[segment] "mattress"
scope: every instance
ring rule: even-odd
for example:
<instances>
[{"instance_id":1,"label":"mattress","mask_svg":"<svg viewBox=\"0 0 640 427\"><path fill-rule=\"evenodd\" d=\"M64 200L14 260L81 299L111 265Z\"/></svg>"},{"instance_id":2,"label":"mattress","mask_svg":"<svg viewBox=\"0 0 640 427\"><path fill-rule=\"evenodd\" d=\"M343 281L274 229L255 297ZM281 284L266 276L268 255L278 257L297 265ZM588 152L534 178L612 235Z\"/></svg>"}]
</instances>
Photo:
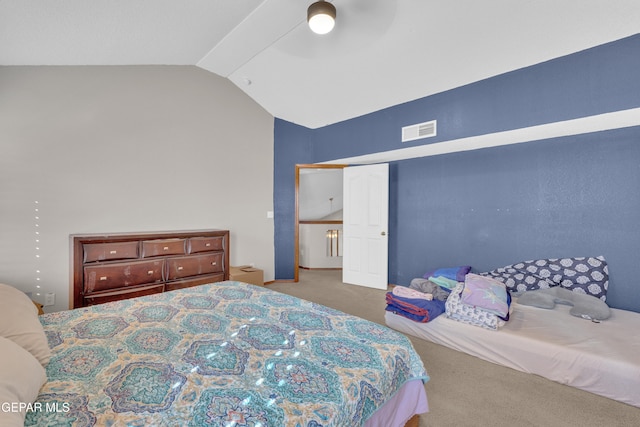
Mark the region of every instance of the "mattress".
<instances>
[{"instance_id":1,"label":"mattress","mask_svg":"<svg viewBox=\"0 0 640 427\"><path fill-rule=\"evenodd\" d=\"M631 405L640 407L640 313L616 309L612 309L612 317L598 324L569 314L570 306L558 305L552 310L520 305L515 300L510 320L496 332L456 321L442 315L428 323L418 323L390 312L386 312L385 321L388 326L404 333L455 349L491 362L524 372L539 375L548 379Z\"/></svg>"}]
</instances>

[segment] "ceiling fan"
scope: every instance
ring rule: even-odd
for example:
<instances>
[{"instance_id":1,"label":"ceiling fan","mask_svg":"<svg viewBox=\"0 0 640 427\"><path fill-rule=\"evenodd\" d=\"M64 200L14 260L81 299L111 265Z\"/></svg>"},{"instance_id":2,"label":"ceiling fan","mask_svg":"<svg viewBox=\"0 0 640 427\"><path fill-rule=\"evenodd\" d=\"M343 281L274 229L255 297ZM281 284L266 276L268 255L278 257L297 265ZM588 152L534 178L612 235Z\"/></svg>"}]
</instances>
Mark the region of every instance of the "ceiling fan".
<instances>
[{"instance_id":1,"label":"ceiling fan","mask_svg":"<svg viewBox=\"0 0 640 427\"><path fill-rule=\"evenodd\" d=\"M272 47L287 55L306 58L329 57L333 55L342 55L364 47L383 35L390 27L395 17L398 0L310 0L306 3L299 0L265 0L220 43L205 56L197 65L222 76L227 77L244 64L265 50ZM313 32L308 25L309 18L313 18L318 11L322 12L329 11L329 17L334 10L335 27L329 32L321 35Z\"/></svg>"}]
</instances>

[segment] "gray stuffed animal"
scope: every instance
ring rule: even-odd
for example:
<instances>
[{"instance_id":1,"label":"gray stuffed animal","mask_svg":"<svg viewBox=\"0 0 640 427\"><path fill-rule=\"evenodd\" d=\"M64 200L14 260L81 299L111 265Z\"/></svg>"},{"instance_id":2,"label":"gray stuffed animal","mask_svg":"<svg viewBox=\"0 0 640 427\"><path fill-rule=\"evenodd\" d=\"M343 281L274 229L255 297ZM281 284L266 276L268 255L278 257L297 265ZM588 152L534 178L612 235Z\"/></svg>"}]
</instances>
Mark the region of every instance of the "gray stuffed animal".
<instances>
[{"instance_id":1,"label":"gray stuffed animal","mask_svg":"<svg viewBox=\"0 0 640 427\"><path fill-rule=\"evenodd\" d=\"M574 316L596 321L604 320L610 317L611 311L607 304L603 301L593 296L574 292L564 288L557 286L556 287L527 291L522 294L518 297L517 304L526 305L549 309L553 309L556 303L568 305L572 306L570 314Z\"/></svg>"}]
</instances>

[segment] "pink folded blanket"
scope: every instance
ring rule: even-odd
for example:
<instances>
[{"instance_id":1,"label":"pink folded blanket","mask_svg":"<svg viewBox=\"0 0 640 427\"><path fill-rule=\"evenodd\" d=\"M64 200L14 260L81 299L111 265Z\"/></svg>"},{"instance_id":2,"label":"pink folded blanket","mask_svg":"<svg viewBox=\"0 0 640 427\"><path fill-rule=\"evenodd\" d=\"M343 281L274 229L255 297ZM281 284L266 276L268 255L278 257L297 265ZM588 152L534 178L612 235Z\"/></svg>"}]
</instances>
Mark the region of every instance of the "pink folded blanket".
<instances>
[{"instance_id":1,"label":"pink folded blanket","mask_svg":"<svg viewBox=\"0 0 640 427\"><path fill-rule=\"evenodd\" d=\"M418 291L417 290L402 286L395 286L392 291L393 294L400 297L414 299L424 299L429 301L433 299L433 295L431 294Z\"/></svg>"}]
</instances>

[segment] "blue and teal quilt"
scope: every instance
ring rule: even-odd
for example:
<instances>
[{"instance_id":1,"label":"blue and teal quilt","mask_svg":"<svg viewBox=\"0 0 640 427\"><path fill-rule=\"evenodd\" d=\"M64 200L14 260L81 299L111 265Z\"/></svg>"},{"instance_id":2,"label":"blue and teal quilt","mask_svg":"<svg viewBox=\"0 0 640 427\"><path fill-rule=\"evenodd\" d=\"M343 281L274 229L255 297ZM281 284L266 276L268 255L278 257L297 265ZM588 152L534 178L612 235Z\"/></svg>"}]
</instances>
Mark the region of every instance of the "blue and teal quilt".
<instances>
[{"instance_id":1,"label":"blue and teal quilt","mask_svg":"<svg viewBox=\"0 0 640 427\"><path fill-rule=\"evenodd\" d=\"M339 311L260 287L232 281L229 281L45 315L40 318L52 349L52 357L47 369L48 380L37 399L42 409L28 414L25 426L224 426L281 427L360 426L406 382L415 379L428 380L423 364L406 337L386 327Z\"/></svg>"}]
</instances>

